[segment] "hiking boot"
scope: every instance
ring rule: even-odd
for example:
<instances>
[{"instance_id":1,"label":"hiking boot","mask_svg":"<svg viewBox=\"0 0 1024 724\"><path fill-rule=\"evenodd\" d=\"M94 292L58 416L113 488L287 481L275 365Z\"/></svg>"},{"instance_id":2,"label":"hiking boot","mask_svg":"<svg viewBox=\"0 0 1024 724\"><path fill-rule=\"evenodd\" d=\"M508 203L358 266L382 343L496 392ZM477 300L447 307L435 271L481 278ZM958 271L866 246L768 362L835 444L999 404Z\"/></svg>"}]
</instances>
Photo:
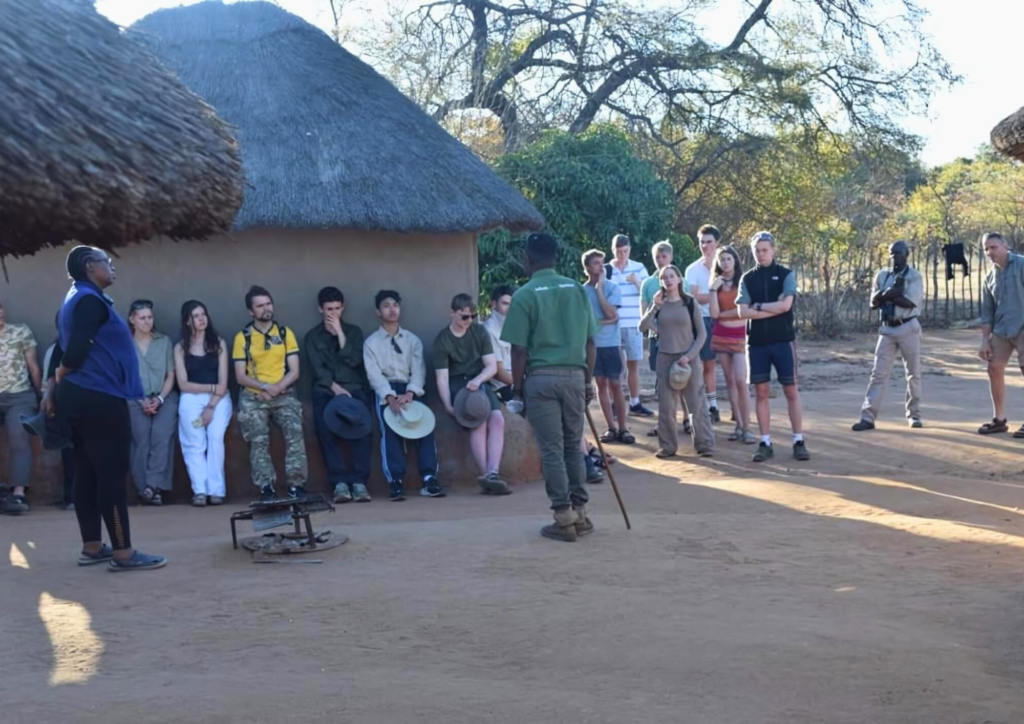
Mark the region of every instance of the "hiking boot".
<instances>
[{"instance_id":1,"label":"hiking boot","mask_svg":"<svg viewBox=\"0 0 1024 724\"><path fill-rule=\"evenodd\" d=\"M371 501L371 497L368 492L366 485L361 483L356 483L351 486L351 494L353 499L358 503Z\"/></svg>"},{"instance_id":2,"label":"hiking boot","mask_svg":"<svg viewBox=\"0 0 1024 724\"><path fill-rule=\"evenodd\" d=\"M497 472L488 473L490 474L478 476L477 481L482 493L490 495L507 495L512 493L511 489L505 481L501 479Z\"/></svg>"},{"instance_id":3,"label":"hiking boot","mask_svg":"<svg viewBox=\"0 0 1024 724\"><path fill-rule=\"evenodd\" d=\"M801 440L793 444L793 454L795 459L799 461L808 461L811 457L809 452L807 449L804 441Z\"/></svg>"},{"instance_id":4,"label":"hiking boot","mask_svg":"<svg viewBox=\"0 0 1024 724\"><path fill-rule=\"evenodd\" d=\"M333 502L338 503L347 503L352 501L353 497L348 484L340 483L333 488Z\"/></svg>"},{"instance_id":5,"label":"hiking boot","mask_svg":"<svg viewBox=\"0 0 1024 724\"><path fill-rule=\"evenodd\" d=\"M757 450L752 457L752 462L763 462L773 458L774 454L773 446L762 441L759 445Z\"/></svg>"},{"instance_id":6,"label":"hiking boot","mask_svg":"<svg viewBox=\"0 0 1024 724\"><path fill-rule=\"evenodd\" d=\"M651 417L655 414L643 405L641 401L636 404L629 407L629 414L642 417Z\"/></svg>"},{"instance_id":7,"label":"hiking boot","mask_svg":"<svg viewBox=\"0 0 1024 724\"><path fill-rule=\"evenodd\" d=\"M594 525L587 515L586 505L582 506L574 506L573 510L576 514L577 518L575 525L574 523L575 531L577 536L584 536L594 532Z\"/></svg>"},{"instance_id":8,"label":"hiking boot","mask_svg":"<svg viewBox=\"0 0 1024 724\"><path fill-rule=\"evenodd\" d=\"M909 421L909 427L917 429L923 428L923 421L919 418L911 418Z\"/></svg>"},{"instance_id":9,"label":"hiking boot","mask_svg":"<svg viewBox=\"0 0 1024 724\"><path fill-rule=\"evenodd\" d=\"M298 485L290 485L288 489L288 494L290 498L297 499L303 499L309 496L304 486Z\"/></svg>"},{"instance_id":10,"label":"hiking boot","mask_svg":"<svg viewBox=\"0 0 1024 724\"><path fill-rule=\"evenodd\" d=\"M430 497L434 498L445 497L446 495L441 485L434 476L427 476L424 480L424 484L419 494L424 497Z\"/></svg>"},{"instance_id":11,"label":"hiking boot","mask_svg":"<svg viewBox=\"0 0 1024 724\"><path fill-rule=\"evenodd\" d=\"M393 502L397 502L406 500L406 497L402 481L398 480L389 484L389 500Z\"/></svg>"},{"instance_id":12,"label":"hiking boot","mask_svg":"<svg viewBox=\"0 0 1024 724\"><path fill-rule=\"evenodd\" d=\"M259 500L262 502L276 501L278 497L273 485L265 485L260 490L260 495Z\"/></svg>"},{"instance_id":13,"label":"hiking boot","mask_svg":"<svg viewBox=\"0 0 1024 724\"><path fill-rule=\"evenodd\" d=\"M577 516L576 512L570 507L566 507L559 510L554 511L554 523L543 527L541 532L542 536L555 540L559 540L567 542L573 542L577 540L578 535L576 530Z\"/></svg>"},{"instance_id":14,"label":"hiking boot","mask_svg":"<svg viewBox=\"0 0 1024 724\"><path fill-rule=\"evenodd\" d=\"M712 423L712 424L716 424L720 422L721 418L719 410L717 407L710 407L709 411Z\"/></svg>"},{"instance_id":15,"label":"hiking boot","mask_svg":"<svg viewBox=\"0 0 1024 724\"><path fill-rule=\"evenodd\" d=\"M871 421L864 419L860 419L857 423L853 424L851 429L858 432L862 431L873 430L875 429L875 424Z\"/></svg>"},{"instance_id":16,"label":"hiking boot","mask_svg":"<svg viewBox=\"0 0 1024 724\"><path fill-rule=\"evenodd\" d=\"M7 493L0 503L0 513L11 515L21 515L30 511L30 506L25 495Z\"/></svg>"}]
</instances>

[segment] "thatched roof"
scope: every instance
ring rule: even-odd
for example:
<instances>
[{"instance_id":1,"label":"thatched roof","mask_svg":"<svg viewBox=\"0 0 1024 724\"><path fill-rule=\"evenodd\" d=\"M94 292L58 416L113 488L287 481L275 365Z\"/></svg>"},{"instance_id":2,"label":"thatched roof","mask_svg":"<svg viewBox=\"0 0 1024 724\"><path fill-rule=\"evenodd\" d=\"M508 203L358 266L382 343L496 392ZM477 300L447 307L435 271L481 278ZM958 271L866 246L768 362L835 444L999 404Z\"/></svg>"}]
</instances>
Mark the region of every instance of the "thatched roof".
<instances>
[{"instance_id":1,"label":"thatched roof","mask_svg":"<svg viewBox=\"0 0 1024 724\"><path fill-rule=\"evenodd\" d=\"M991 131L991 142L996 150L1011 157L1024 161L1024 107L1003 120Z\"/></svg>"},{"instance_id":2,"label":"thatched roof","mask_svg":"<svg viewBox=\"0 0 1024 724\"><path fill-rule=\"evenodd\" d=\"M1 0L0 5L0 255L22 255L71 240L110 248L159 235L198 239L228 229L242 201L243 179L239 151L228 126L141 46L125 38L119 28L96 12L91 0Z\"/></svg>"},{"instance_id":3,"label":"thatched roof","mask_svg":"<svg viewBox=\"0 0 1024 724\"><path fill-rule=\"evenodd\" d=\"M343 227L387 231L466 232L504 226L516 230L540 228L544 219L523 197L384 78L313 25L267 2L207 3L157 11L132 26L132 36L148 45L193 89L214 106L220 115L237 127L247 179L250 186L235 228L266 227L314 228Z\"/></svg>"}]
</instances>

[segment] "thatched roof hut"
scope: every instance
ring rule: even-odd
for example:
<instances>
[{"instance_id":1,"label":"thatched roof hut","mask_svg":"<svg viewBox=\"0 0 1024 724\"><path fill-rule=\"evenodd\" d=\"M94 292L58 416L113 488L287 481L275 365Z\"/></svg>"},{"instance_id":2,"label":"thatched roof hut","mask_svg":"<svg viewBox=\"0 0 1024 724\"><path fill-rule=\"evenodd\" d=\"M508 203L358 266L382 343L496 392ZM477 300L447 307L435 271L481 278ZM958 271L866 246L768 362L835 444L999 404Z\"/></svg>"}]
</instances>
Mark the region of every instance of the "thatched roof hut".
<instances>
[{"instance_id":1,"label":"thatched roof hut","mask_svg":"<svg viewBox=\"0 0 1024 724\"><path fill-rule=\"evenodd\" d=\"M994 148L1005 155L1024 161L1024 107L1004 119L994 127L991 133L991 141Z\"/></svg>"},{"instance_id":2,"label":"thatched roof hut","mask_svg":"<svg viewBox=\"0 0 1024 724\"><path fill-rule=\"evenodd\" d=\"M131 27L131 36L147 45L237 129L247 178L251 186L235 228L270 227L299 229L338 228L409 232L475 232L501 226L517 231L543 226L542 216L518 193L383 77L312 25L268 2L225 3L208 2L154 12Z\"/></svg>"},{"instance_id":3,"label":"thatched roof hut","mask_svg":"<svg viewBox=\"0 0 1024 724\"><path fill-rule=\"evenodd\" d=\"M229 127L146 50L125 37L118 27L97 13L91 0L3 0L0 4L0 255L25 255L72 240L111 248L160 235L178 238L202 238L228 229L243 199L243 180L239 150Z\"/></svg>"}]
</instances>

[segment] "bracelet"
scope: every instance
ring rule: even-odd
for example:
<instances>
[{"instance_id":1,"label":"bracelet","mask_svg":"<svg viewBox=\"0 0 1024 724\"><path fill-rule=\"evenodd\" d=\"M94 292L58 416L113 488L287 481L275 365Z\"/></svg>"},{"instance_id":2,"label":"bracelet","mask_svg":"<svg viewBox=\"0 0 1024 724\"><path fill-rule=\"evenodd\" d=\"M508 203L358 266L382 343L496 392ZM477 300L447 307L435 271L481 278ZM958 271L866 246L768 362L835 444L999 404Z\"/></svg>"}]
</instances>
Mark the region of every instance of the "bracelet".
<instances>
[{"instance_id":1,"label":"bracelet","mask_svg":"<svg viewBox=\"0 0 1024 724\"><path fill-rule=\"evenodd\" d=\"M162 405L166 402L165 401L164 397L158 394L157 393L156 397L160 402L161 406Z\"/></svg>"}]
</instances>

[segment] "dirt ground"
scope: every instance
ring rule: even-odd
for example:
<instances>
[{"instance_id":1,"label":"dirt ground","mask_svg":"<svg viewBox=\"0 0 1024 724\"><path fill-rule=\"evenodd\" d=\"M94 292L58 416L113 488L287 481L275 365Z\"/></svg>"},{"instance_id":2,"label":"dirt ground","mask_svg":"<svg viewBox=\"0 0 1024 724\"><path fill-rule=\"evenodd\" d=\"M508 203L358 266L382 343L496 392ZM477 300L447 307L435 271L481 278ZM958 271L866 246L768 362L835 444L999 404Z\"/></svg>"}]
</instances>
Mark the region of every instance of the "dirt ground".
<instances>
[{"instance_id":1,"label":"dirt ground","mask_svg":"<svg viewBox=\"0 0 1024 724\"><path fill-rule=\"evenodd\" d=\"M5 724L191 722L577 722L1014 724L1024 720L1024 647L1021 575L1024 571L1024 441L971 434L991 414L983 368L974 358L975 333L926 333L925 429L909 430L903 421L900 370L894 375L878 431L852 434L868 374L873 338L801 346L809 463L797 464L789 457L782 396L773 400L779 454L771 465L750 464L751 447L725 441L721 424L717 457L657 461L646 423L636 423L639 445L615 448L622 460L614 469L635 527L626 532L608 484L591 487L596 534L571 545L545 540L537 532L548 519L542 483L518 486L513 496L493 499L462 491L447 498L341 507L316 522L351 534L351 543L322 555L323 565L252 565L249 554L230 547L228 509L132 509L132 526L137 545L172 559L163 571L121 576L74 565L78 535L72 514L40 509L25 518L0 518L0 543L10 562L0 560L0 718ZM1021 380L1013 377L1010 422L1024 420Z\"/></svg>"}]
</instances>

